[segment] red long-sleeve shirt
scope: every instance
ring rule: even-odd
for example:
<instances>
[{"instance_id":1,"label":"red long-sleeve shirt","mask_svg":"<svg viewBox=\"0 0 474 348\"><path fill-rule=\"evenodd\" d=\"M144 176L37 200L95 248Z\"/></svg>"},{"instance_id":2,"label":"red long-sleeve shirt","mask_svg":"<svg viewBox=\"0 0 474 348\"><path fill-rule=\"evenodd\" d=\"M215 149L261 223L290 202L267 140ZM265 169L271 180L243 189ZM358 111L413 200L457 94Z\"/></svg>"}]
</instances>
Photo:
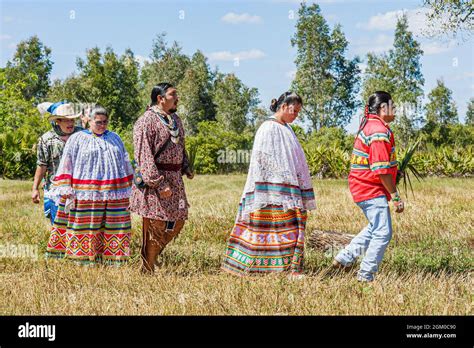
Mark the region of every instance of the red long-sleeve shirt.
<instances>
[{"instance_id":1,"label":"red long-sleeve shirt","mask_svg":"<svg viewBox=\"0 0 474 348\"><path fill-rule=\"evenodd\" d=\"M390 200L391 198L390 194L383 185L379 175L384 174L391 174L393 182L395 185L398 165L395 152L395 142L393 134L388 124L376 115L369 114L368 119L366 124L356 137L351 158L351 168L349 176L349 188L355 202L360 202L384 195Z\"/></svg>"}]
</instances>

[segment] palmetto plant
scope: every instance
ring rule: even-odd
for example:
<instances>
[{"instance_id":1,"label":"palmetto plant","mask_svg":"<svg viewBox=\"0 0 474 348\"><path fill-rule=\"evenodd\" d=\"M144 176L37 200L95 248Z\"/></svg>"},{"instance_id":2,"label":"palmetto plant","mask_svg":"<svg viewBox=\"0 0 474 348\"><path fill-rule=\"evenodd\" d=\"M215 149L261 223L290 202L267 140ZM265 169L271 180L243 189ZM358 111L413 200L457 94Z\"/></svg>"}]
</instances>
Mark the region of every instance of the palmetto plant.
<instances>
[{"instance_id":1,"label":"palmetto plant","mask_svg":"<svg viewBox=\"0 0 474 348\"><path fill-rule=\"evenodd\" d=\"M198 151L199 146L197 143L193 142L194 143L189 144L188 149L184 150L186 151L189 164L188 168L191 173L194 173L195 169L196 156Z\"/></svg>"},{"instance_id":2,"label":"palmetto plant","mask_svg":"<svg viewBox=\"0 0 474 348\"><path fill-rule=\"evenodd\" d=\"M410 163L418 146L419 146L421 140L419 137L415 142L408 147L403 154L401 160L398 161L398 171L396 179L397 186L402 180L405 192L407 196L407 187L409 186L412 193L414 195L410 176L410 172L419 182L422 178L422 176L416 167L413 163Z\"/></svg>"}]
</instances>

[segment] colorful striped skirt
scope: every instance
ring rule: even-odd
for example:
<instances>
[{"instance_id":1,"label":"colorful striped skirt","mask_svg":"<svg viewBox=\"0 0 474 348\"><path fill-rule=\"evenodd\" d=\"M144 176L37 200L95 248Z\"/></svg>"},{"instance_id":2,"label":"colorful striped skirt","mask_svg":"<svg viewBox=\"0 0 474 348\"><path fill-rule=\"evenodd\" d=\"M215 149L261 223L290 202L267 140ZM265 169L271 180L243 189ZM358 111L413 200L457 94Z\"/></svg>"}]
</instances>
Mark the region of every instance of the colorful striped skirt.
<instances>
[{"instance_id":1,"label":"colorful striped skirt","mask_svg":"<svg viewBox=\"0 0 474 348\"><path fill-rule=\"evenodd\" d=\"M69 213L65 213L65 199L61 197L56 218L53 225L47 247L47 257L66 258L85 264L103 263L110 264L120 264L128 260L130 256L131 224L130 212L128 211L129 199L99 201L83 200L75 200L75 207L71 209Z\"/></svg>"},{"instance_id":2,"label":"colorful striped skirt","mask_svg":"<svg viewBox=\"0 0 474 348\"><path fill-rule=\"evenodd\" d=\"M245 275L255 273L263 273L288 271L292 273L301 273L303 267L304 237L307 215L306 211L298 209L285 211L281 206L270 205L250 214L249 222L237 222L234 226L227 245L226 255L222 266L223 270L239 275Z\"/></svg>"}]
</instances>

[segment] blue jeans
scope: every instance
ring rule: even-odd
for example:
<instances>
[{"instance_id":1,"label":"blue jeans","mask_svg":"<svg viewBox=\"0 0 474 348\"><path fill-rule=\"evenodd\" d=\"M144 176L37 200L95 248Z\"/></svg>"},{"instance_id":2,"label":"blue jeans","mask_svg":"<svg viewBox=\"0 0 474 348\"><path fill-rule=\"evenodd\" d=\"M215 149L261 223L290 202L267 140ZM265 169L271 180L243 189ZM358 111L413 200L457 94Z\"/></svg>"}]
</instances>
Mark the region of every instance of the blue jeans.
<instances>
[{"instance_id":1,"label":"blue jeans","mask_svg":"<svg viewBox=\"0 0 474 348\"><path fill-rule=\"evenodd\" d=\"M58 209L58 207L52 199L44 197L44 211L45 217L50 219L50 220L52 226Z\"/></svg>"},{"instance_id":2,"label":"blue jeans","mask_svg":"<svg viewBox=\"0 0 474 348\"><path fill-rule=\"evenodd\" d=\"M343 248L334 259L345 266L354 262L357 258L365 253L362 260L358 274L359 277L369 281L373 280L375 275L382 260L386 249L392 237L392 226L389 205L385 195L357 203L357 204L363 211L369 223L344 249Z\"/></svg>"}]
</instances>

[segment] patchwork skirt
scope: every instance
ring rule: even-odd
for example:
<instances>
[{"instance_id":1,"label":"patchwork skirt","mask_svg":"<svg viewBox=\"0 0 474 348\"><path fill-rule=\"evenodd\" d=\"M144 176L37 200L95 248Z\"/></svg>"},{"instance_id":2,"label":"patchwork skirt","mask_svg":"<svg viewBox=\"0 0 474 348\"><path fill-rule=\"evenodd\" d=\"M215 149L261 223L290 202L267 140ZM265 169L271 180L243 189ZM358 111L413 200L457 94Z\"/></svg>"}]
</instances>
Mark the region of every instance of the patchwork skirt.
<instances>
[{"instance_id":1,"label":"patchwork skirt","mask_svg":"<svg viewBox=\"0 0 474 348\"><path fill-rule=\"evenodd\" d=\"M222 270L238 275L246 275L254 273L263 273L287 271L298 274L302 272L304 251L304 235L307 217L306 211L298 209L292 210L285 210L280 206L270 205L250 214L249 222L238 221L234 226L228 241L225 258L222 266Z\"/></svg>"},{"instance_id":2,"label":"patchwork skirt","mask_svg":"<svg viewBox=\"0 0 474 348\"><path fill-rule=\"evenodd\" d=\"M75 207L71 209L69 213L65 212L66 198L61 198L56 217L50 235L47 247L47 257L66 258L74 260L80 263L88 264L93 263L120 264L129 259L130 255L131 229L131 218L128 210L129 198L124 199L100 201L84 200L75 200Z\"/></svg>"}]
</instances>

